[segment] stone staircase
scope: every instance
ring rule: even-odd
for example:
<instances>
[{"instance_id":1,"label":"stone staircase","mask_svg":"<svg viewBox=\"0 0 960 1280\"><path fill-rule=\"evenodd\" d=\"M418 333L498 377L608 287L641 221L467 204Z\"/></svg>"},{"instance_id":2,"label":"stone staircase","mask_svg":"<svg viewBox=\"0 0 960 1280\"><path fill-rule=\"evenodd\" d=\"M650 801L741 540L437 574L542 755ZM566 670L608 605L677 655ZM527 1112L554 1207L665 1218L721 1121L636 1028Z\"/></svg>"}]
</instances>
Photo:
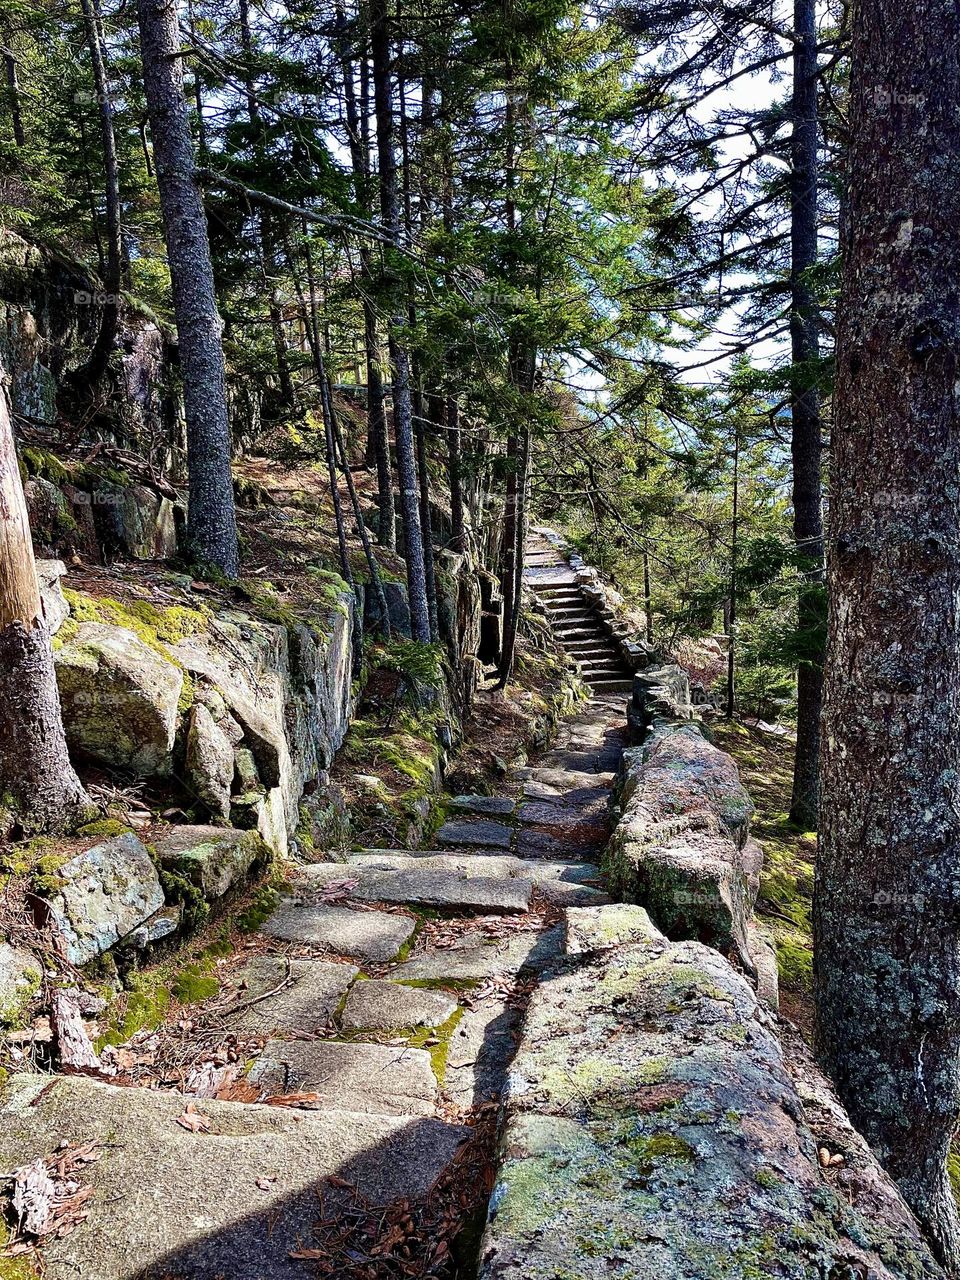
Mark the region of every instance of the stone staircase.
<instances>
[{"instance_id":1,"label":"stone staircase","mask_svg":"<svg viewBox=\"0 0 960 1280\"><path fill-rule=\"evenodd\" d=\"M525 580L546 607L549 620L565 651L579 664L585 682L597 696L626 692L632 689L632 674L613 641L581 592L575 572L543 534L533 531L527 542Z\"/></svg>"}]
</instances>

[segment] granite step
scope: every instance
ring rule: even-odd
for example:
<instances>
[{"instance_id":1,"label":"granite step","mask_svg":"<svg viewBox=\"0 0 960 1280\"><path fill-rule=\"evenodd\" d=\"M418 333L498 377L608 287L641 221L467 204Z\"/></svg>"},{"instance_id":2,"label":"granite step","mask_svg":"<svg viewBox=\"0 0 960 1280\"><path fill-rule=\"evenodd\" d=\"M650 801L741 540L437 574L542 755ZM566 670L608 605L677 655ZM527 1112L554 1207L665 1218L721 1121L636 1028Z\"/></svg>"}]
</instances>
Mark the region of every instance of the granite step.
<instances>
[{"instance_id":1,"label":"granite step","mask_svg":"<svg viewBox=\"0 0 960 1280\"><path fill-rule=\"evenodd\" d=\"M42 1255L46 1280L130 1280L135 1275L181 1276L196 1280L290 1280L293 1255L311 1248L321 1190L325 1216L349 1211L358 1193L374 1205L427 1195L470 1135L470 1129L426 1115L390 1115L332 1109L317 1111L213 1101L196 1103L205 1131L194 1133L176 1122L184 1112L183 1096L152 1090L114 1087L78 1076L31 1075L11 1078L0 1109L0 1168L8 1170L58 1151L64 1144L97 1143L105 1157L82 1168L81 1182L93 1188L82 1227L60 1239L48 1239Z\"/></svg>"}]
</instances>

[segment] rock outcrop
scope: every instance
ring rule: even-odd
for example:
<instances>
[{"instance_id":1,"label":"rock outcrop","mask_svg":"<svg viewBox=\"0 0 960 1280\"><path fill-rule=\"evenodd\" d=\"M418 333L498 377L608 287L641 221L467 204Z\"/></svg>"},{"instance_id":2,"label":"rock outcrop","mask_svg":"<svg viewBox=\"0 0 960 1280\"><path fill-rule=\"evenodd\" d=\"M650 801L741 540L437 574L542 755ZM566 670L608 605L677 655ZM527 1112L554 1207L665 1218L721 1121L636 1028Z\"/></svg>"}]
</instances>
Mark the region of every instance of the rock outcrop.
<instances>
[{"instance_id":1,"label":"rock outcrop","mask_svg":"<svg viewBox=\"0 0 960 1280\"><path fill-rule=\"evenodd\" d=\"M762 852L748 836L752 804L740 781L738 769L731 757L708 742L697 724L679 724L659 721L641 746L624 754L622 794L623 815L605 854L604 863L611 889L624 900L643 904L670 938L696 938L725 952L733 948L752 972L755 967L750 954L750 921L758 887Z\"/></svg>"}]
</instances>

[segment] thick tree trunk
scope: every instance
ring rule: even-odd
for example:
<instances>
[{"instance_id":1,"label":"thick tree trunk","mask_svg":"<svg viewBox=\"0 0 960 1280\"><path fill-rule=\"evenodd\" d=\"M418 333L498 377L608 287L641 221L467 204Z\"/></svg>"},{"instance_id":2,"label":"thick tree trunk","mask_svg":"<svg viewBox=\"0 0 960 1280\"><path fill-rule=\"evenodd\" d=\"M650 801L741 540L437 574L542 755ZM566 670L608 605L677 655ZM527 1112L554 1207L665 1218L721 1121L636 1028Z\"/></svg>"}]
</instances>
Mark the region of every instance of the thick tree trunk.
<instances>
[{"instance_id":1,"label":"thick tree trunk","mask_svg":"<svg viewBox=\"0 0 960 1280\"><path fill-rule=\"evenodd\" d=\"M403 522L408 591L413 639L429 643L431 635L423 535L421 526L412 410L409 353L397 336L406 320L402 286L391 286L391 310L389 346L393 371L393 417L400 487L400 503ZM393 105L390 78L390 48L385 0L370 0L371 39L381 210L384 228L396 244L400 244L400 227L393 120Z\"/></svg>"},{"instance_id":2,"label":"thick tree trunk","mask_svg":"<svg viewBox=\"0 0 960 1280\"><path fill-rule=\"evenodd\" d=\"M808 830L817 825L819 765L819 739L823 676L820 654L812 652L822 629L823 530L821 491L821 428L816 366L819 355L818 314L815 293L808 274L817 261L818 211L818 131L817 100L818 80L815 0L795 0L791 156L791 313L790 322L792 369L791 411L792 427L793 525L804 581L798 603L798 627L805 654L799 665L797 687L797 734L790 820Z\"/></svg>"},{"instance_id":3,"label":"thick tree trunk","mask_svg":"<svg viewBox=\"0 0 960 1280\"><path fill-rule=\"evenodd\" d=\"M505 607L504 620L504 632L498 682L504 688L508 682L514 667L521 609L527 523L527 492L529 481L529 467L531 440L530 427L526 426L521 433L517 454L517 475L513 496L514 510L512 536L513 544L510 587L511 597L509 609Z\"/></svg>"},{"instance_id":4,"label":"thick tree trunk","mask_svg":"<svg viewBox=\"0 0 960 1280\"><path fill-rule=\"evenodd\" d=\"M43 619L27 511L0 369L0 797L0 837L18 834L63 834L95 812L68 758L49 633Z\"/></svg>"},{"instance_id":5,"label":"thick tree trunk","mask_svg":"<svg viewBox=\"0 0 960 1280\"><path fill-rule=\"evenodd\" d=\"M199 188L195 181L195 167L183 91L183 72L176 0L138 0L144 80L171 277L185 405L189 483L188 537L193 555L234 578L240 570L231 468L231 441L227 409L220 319L217 312L207 227Z\"/></svg>"},{"instance_id":6,"label":"thick tree trunk","mask_svg":"<svg viewBox=\"0 0 960 1280\"><path fill-rule=\"evenodd\" d=\"M104 374L116 341L118 327L120 294L122 285L121 210L118 161L113 124L113 112L105 60L101 15L98 0L81 0L87 41L90 52L100 122L104 164L107 242L104 278L104 298L99 331L88 360L71 379L77 386L96 387Z\"/></svg>"},{"instance_id":7,"label":"thick tree trunk","mask_svg":"<svg viewBox=\"0 0 960 1280\"><path fill-rule=\"evenodd\" d=\"M858 1128L864 1133L953 1268L960 1267L960 1231L945 1162L960 1107L960 719L960 425L957 400L960 312L960 10L954 0L861 0L854 12L848 229L839 325L828 576L830 590L822 758L821 844L815 899L815 967L819 1049Z\"/></svg>"}]
</instances>

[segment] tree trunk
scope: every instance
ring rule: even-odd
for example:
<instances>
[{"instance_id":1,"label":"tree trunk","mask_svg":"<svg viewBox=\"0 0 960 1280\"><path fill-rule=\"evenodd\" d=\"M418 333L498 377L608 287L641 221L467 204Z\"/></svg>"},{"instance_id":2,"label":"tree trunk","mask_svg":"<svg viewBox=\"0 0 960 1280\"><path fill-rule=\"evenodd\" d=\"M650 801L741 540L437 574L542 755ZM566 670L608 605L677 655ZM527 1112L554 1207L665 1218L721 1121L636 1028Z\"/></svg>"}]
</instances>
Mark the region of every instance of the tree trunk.
<instances>
[{"instance_id":1,"label":"tree trunk","mask_svg":"<svg viewBox=\"0 0 960 1280\"><path fill-rule=\"evenodd\" d=\"M3 54L6 70L8 97L12 120L15 145L21 148L26 146L26 140L22 117L22 110L17 67L17 61L15 56L10 50L4 50Z\"/></svg>"},{"instance_id":2,"label":"tree trunk","mask_svg":"<svg viewBox=\"0 0 960 1280\"><path fill-rule=\"evenodd\" d=\"M95 812L70 762L65 739L49 632L43 619L29 523L5 393L0 384L0 795L0 836L66 833Z\"/></svg>"},{"instance_id":3,"label":"tree trunk","mask_svg":"<svg viewBox=\"0 0 960 1280\"><path fill-rule=\"evenodd\" d=\"M505 611L503 640L498 683L504 688L508 682L513 670L521 609L527 518L527 492L529 480L529 467L531 435L529 426L525 426L521 433L517 455L517 476L514 488L513 546L510 584L511 598L509 610Z\"/></svg>"},{"instance_id":4,"label":"tree trunk","mask_svg":"<svg viewBox=\"0 0 960 1280\"><path fill-rule=\"evenodd\" d=\"M739 535L739 469L740 443L738 431L734 441L731 542L730 553L730 582L728 612L728 625L729 643L727 665L725 713L727 721L732 721L735 715L736 699L735 665L736 661L736 641Z\"/></svg>"},{"instance_id":5,"label":"tree trunk","mask_svg":"<svg viewBox=\"0 0 960 1280\"><path fill-rule=\"evenodd\" d=\"M817 822L819 765L819 737L823 677L820 653L811 652L822 630L823 529L821 491L821 428L816 366L819 356L818 311L814 288L807 275L817 261L818 211L818 128L817 105L818 78L815 0L795 0L791 156L791 309L790 324L792 371L791 404L792 434L793 522L803 581L798 602L798 629L803 649L797 677L797 734L790 820L809 831Z\"/></svg>"},{"instance_id":6,"label":"tree trunk","mask_svg":"<svg viewBox=\"0 0 960 1280\"><path fill-rule=\"evenodd\" d=\"M960 429L957 401L960 300L960 10L953 0L862 0L853 13L848 229L839 324L829 551L829 608L822 766L821 842L815 897L815 969L819 1047L849 1112L930 1232L947 1266L960 1267L960 1231L945 1162L960 1108L960 869L960 634L956 610L960 592Z\"/></svg>"},{"instance_id":7,"label":"tree trunk","mask_svg":"<svg viewBox=\"0 0 960 1280\"><path fill-rule=\"evenodd\" d=\"M220 318L217 312L207 227L199 188L195 181L195 167L183 91L183 72L176 0L138 0L144 80L171 277L185 405L189 486L188 537L192 554L234 578L240 570L231 468L231 442L227 408Z\"/></svg>"},{"instance_id":8,"label":"tree trunk","mask_svg":"<svg viewBox=\"0 0 960 1280\"><path fill-rule=\"evenodd\" d=\"M98 334L88 360L70 379L77 386L95 387L102 379L115 344L118 328L120 293L122 285L121 210L118 161L113 123L113 112L105 62L101 15L98 0L81 0L87 41L90 52L100 122L104 164L107 238L103 309Z\"/></svg>"},{"instance_id":9,"label":"tree trunk","mask_svg":"<svg viewBox=\"0 0 960 1280\"><path fill-rule=\"evenodd\" d=\"M402 287L392 283L389 346L393 371L393 415L400 488L401 515L403 520L408 591L413 639L429 643L431 635L423 536L421 527L411 397L409 353L397 337L406 320ZM381 210L384 227L396 245L400 243L400 223L393 132L393 106L390 79L390 48L385 0L370 0L371 39Z\"/></svg>"}]
</instances>

